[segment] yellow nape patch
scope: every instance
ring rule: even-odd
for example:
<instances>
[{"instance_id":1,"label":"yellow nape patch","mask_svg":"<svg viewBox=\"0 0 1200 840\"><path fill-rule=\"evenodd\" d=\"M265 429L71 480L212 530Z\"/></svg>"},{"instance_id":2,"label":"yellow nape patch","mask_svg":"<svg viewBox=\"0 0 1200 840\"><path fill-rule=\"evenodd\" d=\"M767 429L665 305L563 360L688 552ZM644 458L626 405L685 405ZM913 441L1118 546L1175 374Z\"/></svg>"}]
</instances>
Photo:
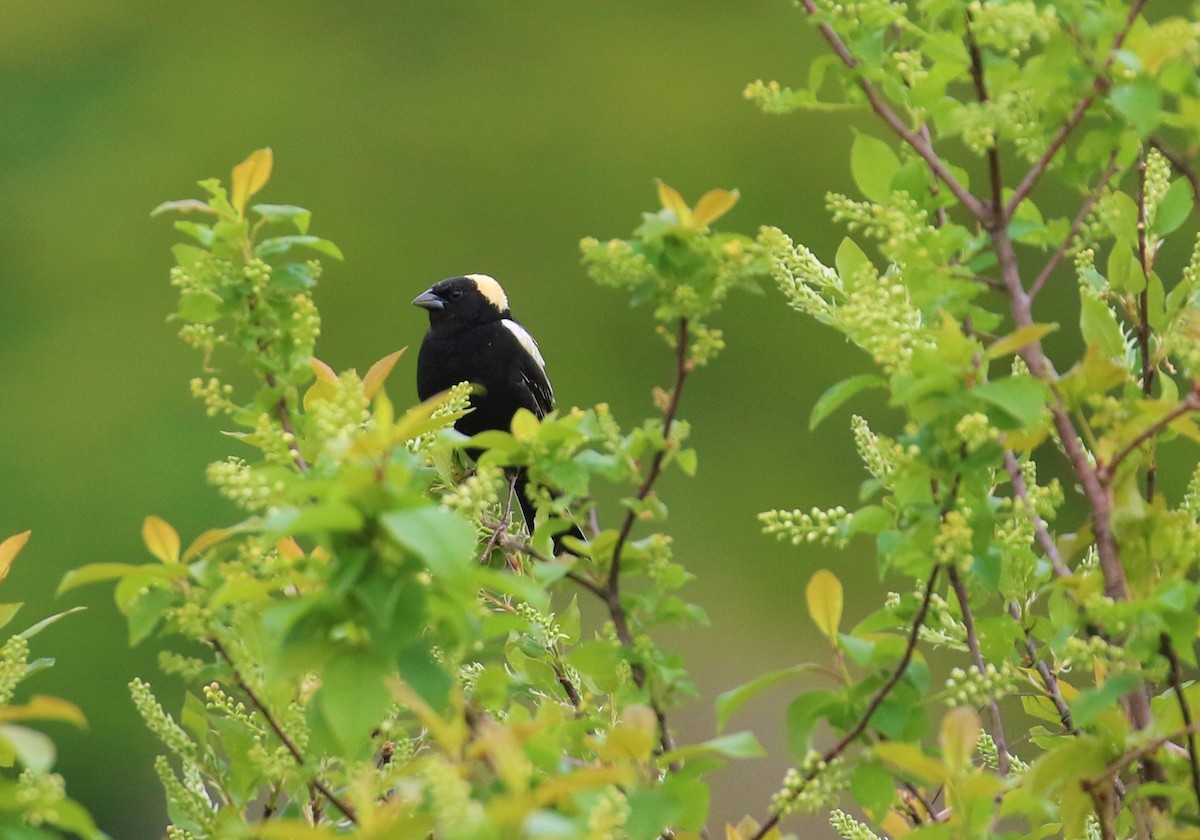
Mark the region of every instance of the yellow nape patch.
<instances>
[{"instance_id":1,"label":"yellow nape patch","mask_svg":"<svg viewBox=\"0 0 1200 840\"><path fill-rule=\"evenodd\" d=\"M498 311L503 312L509 308L506 294L498 282L490 276L482 274L471 274L465 276L475 282L479 290Z\"/></svg>"}]
</instances>

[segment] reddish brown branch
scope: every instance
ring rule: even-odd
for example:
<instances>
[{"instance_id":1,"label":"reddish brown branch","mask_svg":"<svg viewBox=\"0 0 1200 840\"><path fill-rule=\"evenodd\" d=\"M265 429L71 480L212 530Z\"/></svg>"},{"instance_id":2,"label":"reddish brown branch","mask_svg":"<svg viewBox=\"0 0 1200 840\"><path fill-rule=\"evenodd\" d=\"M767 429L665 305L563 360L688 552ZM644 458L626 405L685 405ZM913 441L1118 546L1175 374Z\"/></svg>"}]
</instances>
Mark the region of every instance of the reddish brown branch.
<instances>
[{"instance_id":1,"label":"reddish brown branch","mask_svg":"<svg viewBox=\"0 0 1200 840\"><path fill-rule=\"evenodd\" d=\"M929 167L973 216L982 221L990 217L989 208L957 179L934 149L927 133L910 129L899 115L890 107L870 80L858 73L859 63L842 40L828 23L818 23L817 28L844 65L856 73L858 83L876 114L921 157ZM803 0L804 9L811 16L819 14L814 0Z\"/></svg>"},{"instance_id":2,"label":"reddish brown branch","mask_svg":"<svg viewBox=\"0 0 1200 840\"><path fill-rule=\"evenodd\" d=\"M224 659L229 666L235 682L241 690L260 713L299 766L305 767L305 760L303 754L278 721L239 672L224 646L216 637L209 637L208 643L220 657ZM344 816L353 823L358 824L358 817L352 806L343 800L318 776L314 774L309 785L319 792Z\"/></svg>"},{"instance_id":3,"label":"reddish brown branch","mask_svg":"<svg viewBox=\"0 0 1200 840\"><path fill-rule=\"evenodd\" d=\"M1161 637L1161 649L1170 666L1168 674L1170 683L1180 708L1181 715L1187 734L1187 750L1193 790L1199 808L1200 806L1200 766L1197 755L1197 747L1191 709L1183 688L1183 674L1180 662L1168 635L1164 632Z\"/></svg>"},{"instance_id":4,"label":"reddish brown branch","mask_svg":"<svg viewBox=\"0 0 1200 840\"><path fill-rule=\"evenodd\" d=\"M1124 25L1115 36L1102 69L1095 77L1090 91L1083 97L1064 121L1040 158L1032 165L1014 191L1004 211L1005 218L1010 218L1019 204L1032 190L1040 178L1048 169L1051 161L1081 121L1098 96L1106 92L1111 85L1108 73L1130 30L1136 21L1147 0L1133 0Z\"/></svg>"},{"instance_id":5,"label":"reddish brown branch","mask_svg":"<svg viewBox=\"0 0 1200 840\"><path fill-rule=\"evenodd\" d=\"M922 602L913 620L904 652L894 671L870 699L865 710L854 725L831 747L821 755L823 764L827 764L841 755L867 727L878 708L903 677L915 653L921 629L927 615L941 566L935 565L926 583ZM780 822L781 815L777 813L771 816L750 839L760 840ZM810 781L821 771L813 770L804 779L805 784Z\"/></svg>"},{"instance_id":6,"label":"reddish brown branch","mask_svg":"<svg viewBox=\"0 0 1200 840\"><path fill-rule=\"evenodd\" d=\"M981 678L987 678L986 664L981 653L969 601L969 595L956 566L948 563L947 570L949 580L958 601L966 636L967 647L975 667ZM992 737L997 749L998 771L1001 776L1008 776L1010 762L1008 748L1003 726L1003 719L995 696L989 693L988 698L988 705L993 725Z\"/></svg>"}]
</instances>

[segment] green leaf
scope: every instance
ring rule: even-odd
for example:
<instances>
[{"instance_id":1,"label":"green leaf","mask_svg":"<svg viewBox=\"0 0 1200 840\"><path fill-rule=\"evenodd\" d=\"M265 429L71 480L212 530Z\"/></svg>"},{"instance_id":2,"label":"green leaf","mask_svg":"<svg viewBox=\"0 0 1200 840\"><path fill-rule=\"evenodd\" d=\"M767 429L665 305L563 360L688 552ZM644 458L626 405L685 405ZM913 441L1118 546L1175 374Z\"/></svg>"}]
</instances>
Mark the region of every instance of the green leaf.
<instances>
[{"instance_id":1,"label":"green leaf","mask_svg":"<svg viewBox=\"0 0 1200 840\"><path fill-rule=\"evenodd\" d=\"M1014 376L985 383L973 389L972 393L977 397L999 408L1008 414L1022 427L1033 426L1041 419L1045 405L1046 393L1043 385L1036 379L1026 376Z\"/></svg>"},{"instance_id":2,"label":"green leaf","mask_svg":"<svg viewBox=\"0 0 1200 840\"><path fill-rule=\"evenodd\" d=\"M291 235L287 236L277 237L264 240L255 247L255 255L264 260L269 261L286 254L296 247L305 247L340 261L344 260L344 256L338 247L332 241L309 235Z\"/></svg>"},{"instance_id":3,"label":"green leaf","mask_svg":"<svg viewBox=\"0 0 1200 840\"><path fill-rule=\"evenodd\" d=\"M292 205L258 204L251 207L251 210L261 216L265 221L274 223L283 222L289 222L295 225L300 234L306 234L311 220L311 212L305 208Z\"/></svg>"},{"instance_id":4,"label":"green leaf","mask_svg":"<svg viewBox=\"0 0 1200 840\"><path fill-rule=\"evenodd\" d=\"M1059 325L1055 323L1036 323L1024 326L997 340L986 349L985 356L988 360L994 360L1016 352L1033 343L1039 341L1047 335L1059 329Z\"/></svg>"},{"instance_id":5,"label":"green leaf","mask_svg":"<svg viewBox=\"0 0 1200 840\"><path fill-rule=\"evenodd\" d=\"M867 134L857 133L851 148L851 173L855 183L864 196L873 202L884 203L890 199L893 179L900 168L900 160L891 147L885 142Z\"/></svg>"},{"instance_id":6,"label":"green leaf","mask_svg":"<svg viewBox=\"0 0 1200 840\"><path fill-rule=\"evenodd\" d=\"M631 840L655 840L662 835L663 831L680 817L684 811L683 804L675 800L667 791L660 789L652 789L630 793L627 798L629 814L624 831Z\"/></svg>"},{"instance_id":7,"label":"green leaf","mask_svg":"<svg viewBox=\"0 0 1200 840\"><path fill-rule=\"evenodd\" d=\"M860 392L872 388L882 387L886 385L886 381L880 376L873 374L862 374L841 381L829 387L816 402L811 412L808 429L813 430L825 419L847 401Z\"/></svg>"},{"instance_id":8,"label":"green leaf","mask_svg":"<svg viewBox=\"0 0 1200 840\"><path fill-rule=\"evenodd\" d=\"M813 731L818 721L825 717L827 713L841 705L842 700L831 691L818 690L803 693L797 696L789 706L786 715L786 736L789 752L795 761L801 762L812 748L812 739Z\"/></svg>"},{"instance_id":9,"label":"green leaf","mask_svg":"<svg viewBox=\"0 0 1200 840\"><path fill-rule=\"evenodd\" d=\"M1150 229L1152 233L1160 237L1168 235L1180 227L1190 214L1193 207L1193 193L1190 183L1184 178L1179 178L1172 183L1156 207Z\"/></svg>"},{"instance_id":10,"label":"green leaf","mask_svg":"<svg viewBox=\"0 0 1200 840\"><path fill-rule=\"evenodd\" d=\"M207 324L215 322L221 317L224 301L217 295L209 291L188 290L181 293L177 311L178 315L185 320L194 323Z\"/></svg>"},{"instance_id":11,"label":"green leaf","mask_svg":"<svg viewBox=\"0 0 1200 840\"><path fill-rule=\"evenodd\" d=\"M895 767L901 771L928 783L943 784L948 780L947 766L938 759L925 755L915 743L888 741L875 744L873 750L884 762Z\"/></svg>"},{"instance_id":12,"label":"green leaf","mask_svg":"<svg viewBox=\"0 0 1200 840\"><path fill-rule=\"evenodd\" d=\"M86 607L81 606L77 606L47 617L37 622L26 629L19 634L22 638L29 639L41 632L43 630L67 616L86 610Z\"/></svg>"},{"instance_id":13,"label":"green leaf","mask_svg":"<svg viewBox=\"0 0 1200 840\"><path fill-rule=\"evenodd\" d=\"M1138 685L1139 679L1134 673L1124 672L1109 676L1100 686L1082 692L1070 702L1073 723L1078 727L1085 727L1104 711L1115 706L1119 699L1129 693Z\"/></svg>"},{"instance_id":14,"label":"green leaf","mask_svg":"<svg viewBox=\"0 0 1200 840\"><path fill-rule=\"evenodd\" d=\"M163 566L142 565L123 563L98 563L84 566L67 572L60 583L56 593L57 595L86 584L107 580L122 578L132 573L145 571L151 568L163 569Z\"/></svg>"},{"instance_id":15,"label":"green leaf","mask_svg":"<svg viewBox=\"0 0 1200 840\"><path fill-rule=\"evenodd\" d=\"M715 705L717 717L717 732L722 733L730 717L747 702L759 694L780 682L793 676L811 672L817 669L816 665L806 663L788 668L766 673L738 687L725 692L718 696Z\"/></svg>"},{"instance_id":16,"label":"green leaf","mask_svg":"<svg viewBox=\"0 0 1200 840\"><path fill-rule=\"evenodd\" d=\"M393 669L383 657L361 650L348 650L333 656L322 673L320 702L325 721L344 751L350 755L358 755L369 746L371 733L378 727L392 700L386 682Z\"/></svg>"},{"instance_id":17,"label":"green leaf","mask_svg":"<svg viewBox=\"0 0 1200 840\"><path fill-rule=\"evenodd\" d=\"M16 603L0 604L0 628L8 625L13 619L23 605L23 602Z\"/></svg>"},{"instance_id":18,"label":"green leaf","mask_svg":"<svg viewBox=\"0 0 1200 840\"><path fill-rule=\"evenodd\" d=\"M1120 115L1143 137L1150 133L1158 124L1161 116L1162 100L1162 93L1157 85L1150 79L1139 79L1133 83L1114 87L1109 95L1109 100L1116 112Z\"/></svg>"},{"instance_id":19,"label":"green leaf","mask_svg":"<svg viewBox=\"0 0 1200 840\"><path fill-rule=\"evenodd\" d=\"M752 732L744 731L711 739L701 743L687 745L663 754L657 759L660 766L666 767L675 761L686 761L694 758L713 755L736 759L747 759L765 756L765 750Z\"/></svg>"},{"instance_id":20,"label":"green leaf","mask_svg":"<svg viewBox=\"0 0 1200 840\"><path fill-rule=\"evenodd\" d=\"M1107 267L1108 280L1111 287L1114 291L1138 294L1145 288L1145 277L1142 267L1135 254L1133 247L1128 241L1119 239L1114 244L1109 256Z\"/></svg>"},{"instance_id":21,"label":"green leaf","mask_svg":"<svg viewBox=\"0 0 1200 840\"><path fill-rule=\"evenodd\" d=\"M22 726L6 724L0 726L0 736L12 749L16 759L21 765L37 772L49 772L53 766L56 758L56 752L54 744L50 737L38 731Z\"/></svg>"},{"instance_id":22,"label":"green leaf","mask_svg":"<svg viewBox=\"0 0 1200 840\"><path fill-rule=\"evenodd\" d=\"M896 790L892 776L880 763L873 761L863 761L850 776L850 792L856 802L870 813L881 815L886 814L896 797Z\"/></svg>"},{"instance_id":23,"label":"green leaf","mask_svg":"<svg viewBox=\"0 0 1200 840\"><path fill-rule=\"evenodd\" d=\"M835 256L835 266L840 277L846 280L862 272L874 274L874 268L866 254L851 238L845 237L841 242Z\"/></svg>"},{"instance_id":24,"label":"green leaf","mask_svg":"<svg viewBox=\"0 0 1200 840\"><path fill-rule=\"evenodd\" d=\"M1081 303L1080 328L1085 341L1089 345L1095 345L1108 359L1125 359L1126 347L1124 336L1113 312L1104 301L1089 294L1084 294Z\"/></svg>"},{"instance_id":25,"label":"green leaf","mask_svg":"<svg viewBox=\"0 0 1200 840\"><path fill-rule=\"evenodd\" d=\"M421 557L435 575L448 582L462 580L473 565L476 542L475 528L460 515L435 506L425 506L406 510L393 511L383 514L380 519L386 531L398 542Z\"/></svg>"}]
</instances>

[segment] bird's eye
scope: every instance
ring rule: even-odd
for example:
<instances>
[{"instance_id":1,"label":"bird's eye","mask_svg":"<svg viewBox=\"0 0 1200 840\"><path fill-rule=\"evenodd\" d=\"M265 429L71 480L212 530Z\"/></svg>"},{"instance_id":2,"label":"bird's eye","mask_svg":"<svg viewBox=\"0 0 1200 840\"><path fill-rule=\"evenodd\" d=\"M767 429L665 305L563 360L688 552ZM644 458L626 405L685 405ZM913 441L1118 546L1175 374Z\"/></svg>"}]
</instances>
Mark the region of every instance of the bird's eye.
<instances>
[{"instance_id":1,"label":"bird's eye","mask_svg":"<svg viewBox=\"0 0 1200 840\"><path fill-rule=\"evenodd\" d=\"M461 298L463 294L462 290L455 289L450 294L450 298L456 300Z\"/></svg>"}]
</instances>

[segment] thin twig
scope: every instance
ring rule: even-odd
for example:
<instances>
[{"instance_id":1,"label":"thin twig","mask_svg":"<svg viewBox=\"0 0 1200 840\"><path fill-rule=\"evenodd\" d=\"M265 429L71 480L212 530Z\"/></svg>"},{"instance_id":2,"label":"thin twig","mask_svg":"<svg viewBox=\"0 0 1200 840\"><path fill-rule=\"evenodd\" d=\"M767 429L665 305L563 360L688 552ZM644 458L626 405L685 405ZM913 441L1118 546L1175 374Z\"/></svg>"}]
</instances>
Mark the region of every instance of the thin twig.
<instances>
[{"instance_id":1,"label":"thin twig","mask_svg":"<svg viewBox=\"0 0 1200 840\"><path fill-rule=\"evenodd\" d=\"M240 673L224 646L215 636L210 636L207 641L214 651L228 663L235 682L250 701L259 711L298 765L305 767L304 756L295 743ZM352 806L341 799L333 791L319 776L314 775L309 784L318 791L340 812L353 823L358 824L358 817Z\"/></svg>"},{"instance_id":2,"label":"thin twig","mask_svg":"<svg viewBox=\"0 0 1200 840\"><path fill-rule=\"evenodd\" d=\"M1097 465L1096 475L1102 484L1107 485L1112 481L1121 462L1142 445L1158 435L1172 422L1188 412L1200 410L1200 391L1194 390L1158 420L1140 433L1114 455L1110 461Z\"/></svg>"},{"instance_id":3,"label":"thin twig","mask_svg":"<svg viewBox=\"0 0 1200 840\"><path fill-rule=\"evenodd\" d=\"M1070 569L1066 566L1059 549L1045 522L1035 509L1030 499L1025 481L1015 454L1010 450L1005 450L1004 457L1005 466L1012 482L1015 495L1024 503L1025 511L1034 527L1035 536L1040 544L1056 575L1064 577L1070 574Z\"/></svg>"},{"instance_id":4,"label":"thin twig","mask_svg":"<svg viewBox=\"0 0 1200 840\"><path fill-rule=\"evenodd\" d=\"M1098 96L1107 91L1111 84L1108 73L1130 30L1139 16L1147 0L1133 0L1124 25L1115 36L1103 66L1094 79L1091 89L1080 101L1064 121L1040 158L1032 165L1014 191L1003 211L1005 218L1010 218L1019 204L1032 190L1040 178L1048 169L1051 161L1083 118Z\"/></svg>"},{"instance_id":5,"label":"thin twig","mask_svg":"<svg viewBox=\"0 0 1200 840\"><path fill-rule=\"evenodd\" d=\"M1183 675L1181 665L1170 638L1164 632L1161 636L1161 649L1170 666L1168 674L1170 683L1179 705L1182 719L1187 730L1187 752L1191 774L1193 791L1198 805L1200 807L1200 764L1197 757L1197 748L1191 709L1183 688Z\"/></svg>"},{"instance_id":6,"label":"thin twig","mask_svg":"<svg viewBox=\"0 0 1200 840\"><path fill-rule=\"evenodd\" d=\"M1137 236L1139 264L1144 278L1150 278L1153 261L1153 255L1149 247L1147 232L1147 212L1145 191L1147 166L1145 153L1143 148L1139 150L1137 168ZM1150 353L1151 326L1149 322L1148 281L1138 296L1138 314L1136 333L1141 359L1141 381L1143 396L1149 400L1153 390L1154 369ZM1153 499L1156 480L1156 464L1152 456L1146 471L1145 497L1149 502Z\"/></svg>"},{"instance_id":7,"label":"thin twig","mask_svg":"<svg viewBox=\"0 0 1200 840\"><path fill-rule=\"evenodd\" d=\"M986 84L982 52L973 33L973 19L969 9L966 14L966 40L971 60L971 73L979 103L985 106L990 100ZM992 215L994 219L999 219L1003 208L1003 180L999 153L998 138L994 138L987 151L988 167L990 178Z\"/></svg>"},{"instance_id":8,"label":"thin twig","mask_svg":"<svg viewBox=\"0 0 1200 840\"><path fill-rule=\"evenodd\" d=\"M1110 155L1108 163L1098 182L1085 199L1075 216L1065 237L1035 279L1029 290L1030 297L1036 297L1058 266L1109 183L1118 170L1116 151Z\"/></svg>"},{"instance_id":9,"label":"thin twig","mask_svg":"<svg viewBox=\"0 0 1200 840\"><path fill-rule=\"evenodd\" d=\"M976 669L982 679L987 677L986 664L981 653L973 619L973 615L969 605L969 595L956 566L948 563L947 570L950 583L959 602L962 619L966 634L966 643ZM998 768L999 776L1008 776L1010 763L1008 748L1003 726L1003 719L995 696L988 692L988 706L992 717L993 727L992 737L997 749Z\"/></svg>"},{"instance_id":10,"label":"thin twig","mask_svg":"<svg viewBox=\"0 0 1200 840\"><path fill-rule=\"evenodd\" d=\"M934 149L928 135L908 128L904 121L887 103L870 80L856 72L857 80L873 109L895 133L919 154L929 167L971 214L980 220L990 218L989 208L956 178ZM860 64L845 44L828 23L818 23L817 28L844 65L850 70L857 71ZM814 0L803 0L804 9L811 16L819 13Z\"/></svg>"},{"instance_id":11,"label":"thin twig","mask_svg":"<svg viewBox=\"0 0 1200 840\"><path fill-rule=\"evenodd\" d=\"M839 740L822 755L822 763L826 765L841 755L854 740L867 728L873 715L904 675L915 653L921 629L927 615L941 566L935 565L926 583L923 600L913 620L904 652L894 671L870 699L865 710L858 720ZM781 815L775 812L749 840L760 840L780 822ZM804 779L805 784L810 781L821 771L813 769Z\"/></svg>"}]
</instances>

